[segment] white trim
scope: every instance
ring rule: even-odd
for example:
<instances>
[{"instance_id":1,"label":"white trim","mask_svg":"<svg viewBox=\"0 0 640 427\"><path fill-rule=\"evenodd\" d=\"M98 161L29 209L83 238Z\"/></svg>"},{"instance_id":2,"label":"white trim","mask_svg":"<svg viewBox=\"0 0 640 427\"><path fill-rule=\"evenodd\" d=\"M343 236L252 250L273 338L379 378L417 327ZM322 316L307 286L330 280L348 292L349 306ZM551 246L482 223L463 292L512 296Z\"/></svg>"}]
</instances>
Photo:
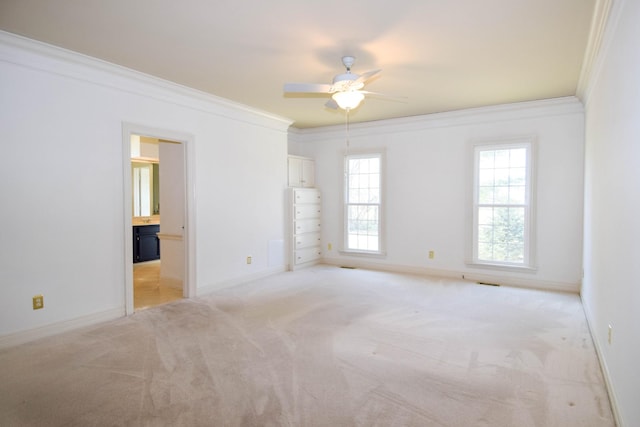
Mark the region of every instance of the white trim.
<instances>
[{"instance_id":1,"label":"white trim","mask_svg":"<svg viewBox=\"0 0 640 427\"><path fill-rule=\"evenodd\" d=\"M477 273L472 271L441 269L437 269L380 262L371 261L361 258L351 258L351 259L328 257L324 257L320 262L329 265L367 269L399 273L421 275L487 283L493 283L508 286L559 292L565 292L579 294L580 283L575 283L544 280L532 278L523 278L510 275L488 274Z\"/></svg>"},{"instance_id":2,"label":"white trim","mask_svg":"<svg viewBox=\"0 0 640 427\"><path fill-rule=\"evenodd\" d=\"M607 360L604 356L604 353L600 341L597 339L598 335L594 328L593 316L588 305L583 298L582 293L580 296L588 326L600 365L608 394L609 400L616 425L621 427L626 425L623 420L619 408L618 399L611 379L611 375L607 364Z\"/></svg>"},{"instance_id":3,"label":"white trim","mask_svg":"<svg viewBox=\"0 0 640 427\"><path fill-rule=\"evenodd\" d=\"M386 149L382 148L380 149L375 149L357 150L353 151L345 150L343 157L343 163L342 206L343 204L342 215L343 235L342 248L338 251L342 253L361 256L386 257L385 220L386 195L385 191L386 173ZM348 248L347 199L347 192L348 184L346 179L347 175L347 166L349 158L370 158L377 157L380 159L380 201L377 205L378 207L378 250L374 251L353 249Z\"/></svg>"},{"instance_id":4,"label":"white trim","mask_svg":"<svg viewBox=\"0 0 640 427\"><path fill-rule=\"evenodd\" d=\"M288 271L287 265L284 266L272 267L256 273L226 280L216 283L198 288L198 297L216 292L216 291L257 280Z\"/></svg>"},{"instance_id":5,"label":"white trim","mask_svg":"<svg viewBox=\"0 0 640 427\"><path fill-rule=\"evenodd\" d=\"M599 70L601 66L598 61L602 50L603 42L607 28L607 24L614 0L596 0L590 28L589 36L586 48L576 91L577 96L582 100L585 105L588 103L592 78L599 74Z\"/></svg>"},{"instance_id":6,"label":"white trim","mask_svg":"<svg viewBox=\"0 0 640 427\"><path fill-rule=\"evenodd\" d=\"M420 130L478 124L482 125L488 122L502 122L543 117L557 117L563 115L584 114L584 107L581 101L575 96L564 97L542 100L521 102L460 110L455 111L367 122L355 123L350 124L349 132L351 137L367 136L371 134L381 135L388 134L396 135L400 133L415 132ZM289 133L296 143L322 142L334 138L344 138L344 125L337 125L303 129L290 128Z\"/></svg>"},{"instance_id":7,"label":"white trim","mask_svg":"<svg viewBox=\"0 0 640 427\"><path fill-rule=\"evenodd\" d=\"M468 145L469 155L471 159L471 176L470 185L471 191L468 191L469 208L466 216L469 223L466 229L468 230L467 259L466 264L471 267L475 267L513 271L536 271L536 211L537 147L535 135L523 135L521 136L500 137L469 141ZM500 149L504 147L526 147L528 152L527 161L527 181L526 210L528 210L528 216L525 221L525 258L523 264L492 262L485 262L477 259L477 244L476 210L478 163L477 155L480 148L493 149Z\"/></svg>"},{"instance_id":8,"label":"white trim","mask_svg":"<svg viewBox=\"0 0 640 427\"><path fill-rule=\"evenodd\" d=\"M131 155L131 135L135 133L130 128L127 124L123 124L122 129L122 136L123 188L122 188L124 200L123 220L124 224L124 246L123 250L124 256L124 297L124 311L125 315L130 315L134 313L133 274L133 246L132 242L133 238L133 223L132 214L133 210L132 199Z\"/></svg>"},{"instance_id":9,"label":"white trim","mask_svg":"<svg viewBox=\"0 0 640 427\"><path fill-rule=\"evenodd\" d=\"M342 249L338 251L341 255L350 256L354 256L359 257L361 256L366 257L381 258L385 258L387 254L385 251L378 251L348 250Z\"/></svg>"},{"instance_id":10,"label":"white trim","mask_svg":"<svg viewBox=\"0 0 640 427\"><path fill-rule=\"evenodd\" d=\"M486 269L506 271L510 272L523 273L533 273L537 272L537 268L532 266L522 265L518 265L502 264L486 262L478 262L468 261L464 263L469 267L472 268Z\"/></svg>"},{"instance_id":11,"label":"white trim","mask_svg":"<svg viewBox=\"0 0 640 427\"><path fill-rule=\"evenodd\" d=\"M122 124L123 134L122 138L124 182L123 186L124 200L124 232L125 240L124 245L125 261L125 312L128 316L134 313L133 296L132 230L131 217L131 177L127 166L130 162L130 135L135 134L149 136L164 140L176 141L183 145L185 197L184 206L185 233L183 237L185 241L184 250L184 266L183 295L187 298L195 297L197 293L196 268L196 223L195 219L196 211L195 166L195 143L193 135L180 132L126 122Z\"/></svg>"},{"instance_id":12,"label":"white trim","mask_svg":"<svg viewBox=\"0 0 640 427\"><path fill-rule=\"evenodd\" d=\"M150 98L252 125L274 129L286 132L293 121L287 118L282 117L172 82L79 53L41 42L0 30L0 60L27 68L61 76L137 95L146 98Z\"/></svg>"},{"instance_id":13,"label":"white trim","mask_svg":"<svg viewBox=\"0 0 640 427\"><path fill-rule=\"evenodd\" d=\"M49 324L39 327L23 331L13 333L0 337L0 349L8 348L22 344L80 328L120 318L125 315L123 308L115 308L60 322Z\"/></svg>"}]
</instances>

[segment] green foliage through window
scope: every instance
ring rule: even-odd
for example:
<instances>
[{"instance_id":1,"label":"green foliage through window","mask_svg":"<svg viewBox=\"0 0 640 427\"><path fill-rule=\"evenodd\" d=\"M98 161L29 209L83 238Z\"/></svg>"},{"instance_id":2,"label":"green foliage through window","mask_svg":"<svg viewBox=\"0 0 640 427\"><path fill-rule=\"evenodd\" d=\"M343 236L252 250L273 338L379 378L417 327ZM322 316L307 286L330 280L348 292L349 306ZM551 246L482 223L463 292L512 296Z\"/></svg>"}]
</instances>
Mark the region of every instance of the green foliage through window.
<instances>
[{"instance_id":1,"label":"green foliage through window","mask_svg":"<svg viewBox=\"0 0 640 427\"><path fill-rule=\"evenodd\" d=\"M484 262L522 265L527 263L528 243L527 227L530 207L529 198L530 144L520 144L502 147L492 146L476 146L475 204L475 227L474 258L480 262Z\"/></svg>"},{"instance_id":2,"label":"green foliage through window","mask_svg":"<svg viewBox=\"0 0 640 427\"><path fill-rule=\"evenodd\" d=\"M380 246L379 240L380 218L381 182L381 159L379 154L361 156L349 156L346 160L346 243L347 250L372 251L380 251Z\"/></svg>"}]
</instances>

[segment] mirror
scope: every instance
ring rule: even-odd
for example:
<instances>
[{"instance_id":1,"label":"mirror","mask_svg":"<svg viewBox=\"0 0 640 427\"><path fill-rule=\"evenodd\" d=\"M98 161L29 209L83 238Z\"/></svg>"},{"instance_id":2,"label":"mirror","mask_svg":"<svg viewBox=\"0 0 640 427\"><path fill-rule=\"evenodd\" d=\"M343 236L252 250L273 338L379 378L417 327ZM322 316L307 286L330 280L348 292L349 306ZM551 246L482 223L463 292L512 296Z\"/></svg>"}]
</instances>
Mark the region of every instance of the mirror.
<instances>
[{"instance_id":1,"label":"mirror","mask_svg":"<svg viewBox=\"0 0 640 427\"><path fill-rule=\"evenodd\" d=\"M159 185L159 164L151 162L131 161L132 171L132 192L133 202L132 204L134 217L146 217L160 214Z\"/></svg>"}]
</instances>

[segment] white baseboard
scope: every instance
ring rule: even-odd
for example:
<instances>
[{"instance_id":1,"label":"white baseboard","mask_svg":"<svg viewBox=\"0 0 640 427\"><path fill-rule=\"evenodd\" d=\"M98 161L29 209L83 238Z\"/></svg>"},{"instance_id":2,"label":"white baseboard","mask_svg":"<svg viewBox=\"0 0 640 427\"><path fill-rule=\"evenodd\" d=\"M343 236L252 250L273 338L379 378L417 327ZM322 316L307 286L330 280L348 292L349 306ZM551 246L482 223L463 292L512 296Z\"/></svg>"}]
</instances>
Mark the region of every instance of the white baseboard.
<instances>
[{"instance_id":1,"label":"white baseboard","mask_svg":"<svg viewBox=\"0 0 640 427\"><path fill-rule=\"evenodd\" d=\"M615 391L612 385L609 371L606 359L604 357L601 344L595 333L594 321L589 307L585 302L581 295L583 310L584 308L585 315L597 356L599 360L601 369L605 382L615 422L616 422L616 426L622 427L625 425L618 410L618 402Z\"/></svg>"},{"instance_id":2,"label":"white baseboard","mask_svg":"<svg viewBox=\"0 0 640 427\"><path fill-rule=\"evenodd\" d=\"M124 307L108 310L80 317L35 328L6 335L0 337L0 349L11 347L64 332L119 318L125 316L125 312Z\"/></svg>"},{"instance_id":3,"label":"white baseboard","mask_svg":"<svg viewBox=\"0 0 640 427\"><path fill-rule=\"evenodd\" d=\"M202 287L197 288L196 292L196 296L200 296L209 294L222 289L227 288L267 277L287 271L286 265L269 268L253 274L240 276L235 278L223 281Z\"/></svg>"},{"instance_id":4,"label":"white baseboard","mask_svg":"<svg viewBox=\"0 0 640 427\"><path fill-rule=\"evenodd\" d=\"M496 275L464 271L460 271L411 266L373 262L360 258L325 258L321 261L328 265L344 266L401 273L450 278L478 282L497 284L509 286L562 292L579 293L580 283L572 283L548 281L531 278L524 278L507 275Z\"/></svg>"}]
</instances>

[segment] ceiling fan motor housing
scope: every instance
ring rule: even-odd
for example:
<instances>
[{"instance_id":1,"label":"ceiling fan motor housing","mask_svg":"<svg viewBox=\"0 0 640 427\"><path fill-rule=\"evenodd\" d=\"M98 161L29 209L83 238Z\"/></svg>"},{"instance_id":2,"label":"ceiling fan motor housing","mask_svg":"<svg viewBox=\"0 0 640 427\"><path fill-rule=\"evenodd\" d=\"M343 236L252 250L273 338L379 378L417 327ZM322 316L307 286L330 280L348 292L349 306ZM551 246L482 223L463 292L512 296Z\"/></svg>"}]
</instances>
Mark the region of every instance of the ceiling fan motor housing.
<instances>
[{"instance_id":1,"label":"ceiling fan motor housing","mask_svg":"<svg viewBox=\"0 0 640 427\"><path fill-rule=\"evenodd\" d=\"M348 72L341 74L337 75L333 78L333 82L332 91L357 90L361 89L364 85L364 83L360 82L356 84L351 84L360 77L359 75Z\"/></svg>"},{"instance_id":2,"label":"ceiling fan motor housing","mask_svg":"<svg viewBox=\"0 0 640 427\"><path fill-rule=\"evenodd\" d=\"M342 59L342 61L348 72L349 70L350 72L351 67L355 61L355 57L353 56L343 56Z\"/></svg>"}]
</instances>

